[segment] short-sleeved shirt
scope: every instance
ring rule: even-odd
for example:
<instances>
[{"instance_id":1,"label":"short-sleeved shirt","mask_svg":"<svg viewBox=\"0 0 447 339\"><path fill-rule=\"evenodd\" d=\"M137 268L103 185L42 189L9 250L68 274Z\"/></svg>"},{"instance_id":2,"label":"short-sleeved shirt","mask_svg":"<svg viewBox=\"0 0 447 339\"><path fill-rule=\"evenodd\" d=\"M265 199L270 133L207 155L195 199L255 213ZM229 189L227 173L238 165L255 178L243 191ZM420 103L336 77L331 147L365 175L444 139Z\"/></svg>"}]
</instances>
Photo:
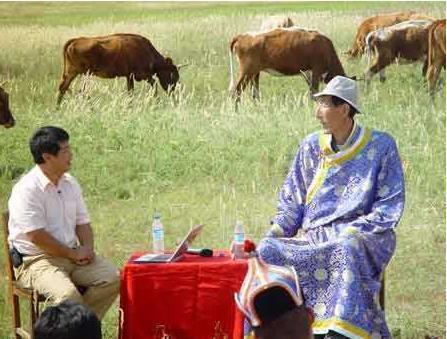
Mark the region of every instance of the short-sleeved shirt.
<instances>
[{"instance_id":1,"label":"short-sleeved shirt","mask_svg":"<svg viewBox=\"0 0 447 339\"><path fill-rule=\"evenodd\" d=\"M8 204L9 212L9 243L15 246L22 254L35 255L45 252L28 240L26 233L40 229L43 229L64 245L71 247L77 246L76 225L88 224L90 220L82 194L82 190L74 177L66 172L59 180L57 186L51 182L38 165L37 165L20 179L13 188Z\"/></svg>"}]
</instances>

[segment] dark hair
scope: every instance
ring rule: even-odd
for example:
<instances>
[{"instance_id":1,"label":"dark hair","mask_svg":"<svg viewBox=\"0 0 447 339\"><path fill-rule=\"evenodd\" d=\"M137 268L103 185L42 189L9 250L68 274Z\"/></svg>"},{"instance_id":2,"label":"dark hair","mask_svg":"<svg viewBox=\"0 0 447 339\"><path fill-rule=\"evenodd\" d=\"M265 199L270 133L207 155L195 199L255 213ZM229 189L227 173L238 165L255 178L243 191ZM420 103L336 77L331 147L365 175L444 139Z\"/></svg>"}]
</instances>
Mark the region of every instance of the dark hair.
<instances>
[{"instance_id":1,"label":"dark hair","mask_svg":"<svg viewBox=\"0 0 447 339\"><path fill-rule=\"evenodd\" d=\"M40 316L34 326L34 339L101 339L102 335L101 328L101 324L94 312L84 305L70 300L66 300L59 304L46 308Z\"/></svg>"},{"instance_id":2,"label":"dark hair","mask_svg":"<svg viewBox=\"0 0 447 339\"><path fill-rule=\"evenodd\" d=\"M40 164L44 163L43 153L48 153L56 156L60 149L60 143L64 142L69 140L69 135L66 131L61 128L52 126L44 126L46 127L39 128L34 134L30 140L30 150L36 164Z\"/></svg>"},{"instance_id":3,"label":"dark hair","mask_svg":"<svg viewBox=\"0 0 447 339\"><path fill-rule=\"evenodd\" d=\"M353 106L343 99L336 96L330 96L332 103L335 106L339 106L343 104L347 104L349 106L350 110L349 109L349 114L351 118L358 112Z\"/></svg>"}]
</instances>

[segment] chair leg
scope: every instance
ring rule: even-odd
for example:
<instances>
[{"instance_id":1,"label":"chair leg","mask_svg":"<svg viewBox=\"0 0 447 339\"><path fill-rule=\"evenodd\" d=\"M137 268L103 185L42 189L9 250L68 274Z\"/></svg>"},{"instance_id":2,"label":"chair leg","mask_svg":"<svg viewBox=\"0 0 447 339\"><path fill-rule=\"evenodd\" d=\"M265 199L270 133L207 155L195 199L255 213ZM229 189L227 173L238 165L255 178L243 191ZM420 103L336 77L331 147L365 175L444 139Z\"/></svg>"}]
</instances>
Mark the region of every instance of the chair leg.
<instances>
[{"instance_id":1,"label":"chair leg","mask_svg":"<svg viewBox=\"0 0 447 339\"><path fill-rule=\"evenodd\" d=\"M19 297L16 295L11 293L11 300L13 315L12 313L13 319L12 318L14 330L14 336L16 339L20 339L22 337L17 333L16 329L21 328L21 324L20 311Z\"/></svg>"},{"instance_id":2,"label":"chair leg","mask_svg":"<svg viewBox=\"0 0 447 339\"><path fill-rule=\"evenodd\" d=\"M32 299L31 297L29 308L30 314L30 322L29 326L30 330L30 339L34 339L34 325L36 321L38 314L38 306L39 308L38 300L38 296L36 292L34 290L33 295Z\"/></svg>"}]
</instances>

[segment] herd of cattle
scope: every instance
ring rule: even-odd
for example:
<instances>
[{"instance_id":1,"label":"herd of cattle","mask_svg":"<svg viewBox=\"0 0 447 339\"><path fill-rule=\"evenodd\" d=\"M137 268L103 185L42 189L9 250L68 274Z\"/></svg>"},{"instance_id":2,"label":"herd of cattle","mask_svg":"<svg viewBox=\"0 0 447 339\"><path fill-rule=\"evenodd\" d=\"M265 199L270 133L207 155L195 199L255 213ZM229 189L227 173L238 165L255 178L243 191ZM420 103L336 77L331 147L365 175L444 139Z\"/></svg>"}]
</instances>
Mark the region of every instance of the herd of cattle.
<instances>
[{"instance_id":1,"label":"herd of cattle","mask_svg":"<svg viewBox=\"0 0 447 339\"><path fill-rule=\"evenodd\" d=\"M236 35L230 42L230 66L231 76L230 91L235 100L239 102L242 91L250 84L254 99L259 98L259 77L261 71L276 75L302 75L308 83L311 93L317 91L320 82L328 83L336 75L347 76L331 40L321 32L297 27L289 17L273 17L263 23L260 31ZM423 74L427 79L430 94L434 95L441 68L445 68L445 19L439 20L413 11L374 16L366 19L359 25L353 46L346 53L353 58L366 53L368 57L368 68L365 74L367 84L375 74L379 73L381 82L385 80L384 68L395 62L407 62L424 61ZM174 90L179 78L179 69L183 66L176 66L171 59L160 54L148 39L136 34L126 34L121 33L100 37L81 37L68 40L63 47L63 70L57 101L58 105L75 77L80 74L91 74L103 78L126 77L128 91L134 90L134 81L144 80L154 86L156 76L162 88L168 92ZM7 128L14 126L15 121L10 111L8 95L0 85L0 124ZM234 83L233 58L234 53L239 61L239 75Z\"/></svg>"}]
</instances>

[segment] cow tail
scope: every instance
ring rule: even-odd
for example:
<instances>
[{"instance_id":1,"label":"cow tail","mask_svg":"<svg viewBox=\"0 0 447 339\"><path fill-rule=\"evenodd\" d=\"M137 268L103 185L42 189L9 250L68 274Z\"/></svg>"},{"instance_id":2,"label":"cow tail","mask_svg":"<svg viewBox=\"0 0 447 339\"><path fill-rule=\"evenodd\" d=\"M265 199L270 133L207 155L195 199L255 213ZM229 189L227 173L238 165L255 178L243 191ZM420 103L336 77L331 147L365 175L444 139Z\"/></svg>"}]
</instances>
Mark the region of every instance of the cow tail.
<instances>
[{"instance_id":1,"label":"cow tail","mask_svg":"<svg viewBox=\"0 0 447 339\"><path fill-rule=\"evenodd\" d=\"M436 21L429 29L428 36L428 40L427 57L427 61L429 66L431 65L434 57L433 52L434 52L434 48L432 47L434 43L434 40L435 36L434 36L436 25Z\"/></svg>"},{"instance_id":2,"label":"cow tail","mask_svg":"<svg viewBox=\"0 0 447 339\"><path fill-rule=\"evenodd\" d=\"M67 70L68 57L68 53L67 51L70 45L75 39L70 39L64 44L63 49L63 56L62 54L63 60L63 76L66 74Z\"/></svg>"},{"instance_id":3,"label":"cow tail","mask_svg":"<svg viewBox=\"0 0 447 339\"><path fill-rule=\"evenodd\" d=\"M231 91L233 89L234 85L234 76L233 57L233 52L234 46L237 41L238 37L234 37L231 42L230 45L229 53L230 71L230 80L229 91Z\"/></svg>"},{"instance_id":4,"label":"cow tail","mask_svg":"<svg viewBox=\"0 0 447 339\"><path fill-rule=\"evenodd\" d=\"M368 64L368 69L370 68L372 59L372 45L371 41L372 37L372 34L368 34L365 40L365 45L367 54ZM377 48L378 47L374 46L375 51L377 54Z\"/></svg>"}]
</instances>

